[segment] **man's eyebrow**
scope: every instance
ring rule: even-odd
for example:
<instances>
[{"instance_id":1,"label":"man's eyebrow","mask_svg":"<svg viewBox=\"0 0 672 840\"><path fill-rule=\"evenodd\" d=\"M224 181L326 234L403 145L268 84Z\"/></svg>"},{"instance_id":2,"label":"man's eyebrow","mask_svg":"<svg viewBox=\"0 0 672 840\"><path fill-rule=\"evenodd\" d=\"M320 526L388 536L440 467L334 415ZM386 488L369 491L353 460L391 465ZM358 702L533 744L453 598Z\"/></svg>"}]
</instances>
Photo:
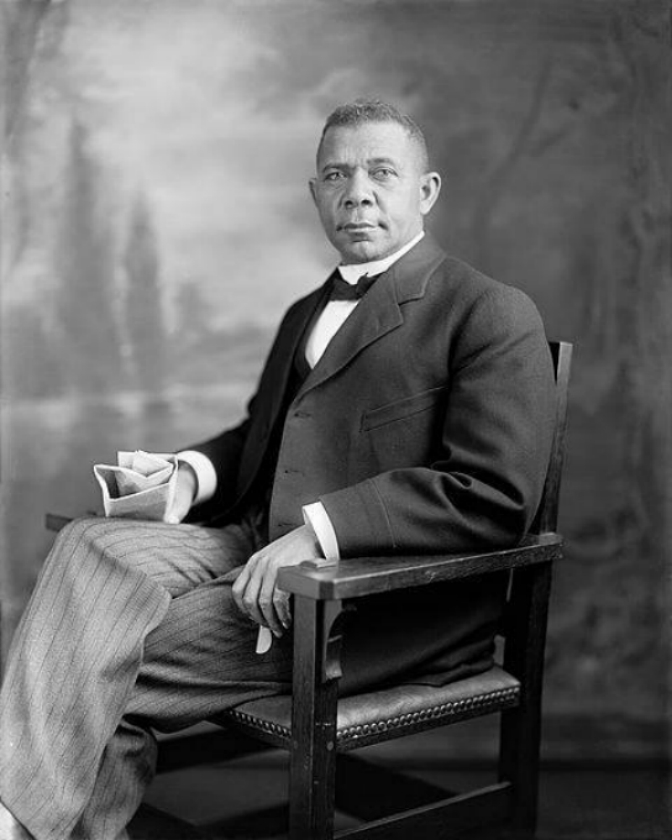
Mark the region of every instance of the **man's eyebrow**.
<instances>
[{"instance_id":1,"label":"man's eyebrow","mask_svg":"<svg viewBox=\"0 0 672 840\"><path fill-rule=\"evenodd\" d=\"M399 164L394 158L388 157L378 157L367 160L368 165L389 164L398 168Z\"/></svg>"},{"instance_id":2,"label":"man's eyebrow","mask_svg":"<svg viewBox=\"0 0 672 840\"><path fill-rule=\"evenodd\" d=\"M345 163L338 162L332 161L333 162L328 162L323 165L320 170L322 172L329 169L345 169L349 168L349 164Z\"/></svg>"},{"instance_id":3,"label":"man's eyebrow","mask_svg":"<svg viewBox=\"0 0 672 840\"><path fill-rule=\"evenodd\" d=\"M367 159L366 163L368 167L383 164L387 164L399 168L400 165L398 161L390 157L377 157L373 158ZM321 172L330 169L346 170L352 168L350 163L333 161L324 164L321 168Z\"/></svg>"}]
</instances>

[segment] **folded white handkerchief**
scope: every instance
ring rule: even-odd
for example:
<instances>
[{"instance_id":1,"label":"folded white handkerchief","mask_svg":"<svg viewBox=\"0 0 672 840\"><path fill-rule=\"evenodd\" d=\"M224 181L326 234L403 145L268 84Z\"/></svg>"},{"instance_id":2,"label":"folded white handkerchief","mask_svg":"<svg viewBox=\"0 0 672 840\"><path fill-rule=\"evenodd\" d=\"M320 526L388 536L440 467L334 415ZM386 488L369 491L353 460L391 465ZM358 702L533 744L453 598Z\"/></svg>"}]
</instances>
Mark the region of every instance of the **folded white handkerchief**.
<instances>
[{"instance_id":1,"label":"folded white handkerchief","mask_svg":"<svg viewBox=\"0 0 672 840\"><path fill-rule=\"evenodd\" d=\"M142 451L128 452L120 451L118 455L118 466L100 464L94 465L94 473L102 491L105 516L155 520L163 520L173 501L176 489L178 460L176 455L147 453Z\"/></svg>"}]
</instances>

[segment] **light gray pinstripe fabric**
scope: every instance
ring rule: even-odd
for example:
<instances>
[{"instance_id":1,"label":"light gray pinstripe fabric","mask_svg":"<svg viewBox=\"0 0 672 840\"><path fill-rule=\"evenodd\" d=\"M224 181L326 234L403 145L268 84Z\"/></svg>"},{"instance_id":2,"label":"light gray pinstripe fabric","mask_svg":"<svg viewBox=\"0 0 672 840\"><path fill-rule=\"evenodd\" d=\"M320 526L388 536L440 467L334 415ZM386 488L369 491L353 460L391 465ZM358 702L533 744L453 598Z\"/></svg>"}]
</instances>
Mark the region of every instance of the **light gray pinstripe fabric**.
<instances>
[{"instance_id":1,"label":"light gray pinstripe fabric","mask_svg":"<svg viewBox=\"0 0 672 840\"><path fill-rule=\"evenodd\" d=\"M257 627L239 614L232 601L231 586L239 567L261 543L251 522L219 530L118 520L88 519L74 522L59 533L13 641L0 697L0 799L38 840L121 838L154 772L156 745L149 726L167 731L181 728L249 699L291 690L291 639L285 638L263 657L254 653Z\"/></svg>"}]
</instances>

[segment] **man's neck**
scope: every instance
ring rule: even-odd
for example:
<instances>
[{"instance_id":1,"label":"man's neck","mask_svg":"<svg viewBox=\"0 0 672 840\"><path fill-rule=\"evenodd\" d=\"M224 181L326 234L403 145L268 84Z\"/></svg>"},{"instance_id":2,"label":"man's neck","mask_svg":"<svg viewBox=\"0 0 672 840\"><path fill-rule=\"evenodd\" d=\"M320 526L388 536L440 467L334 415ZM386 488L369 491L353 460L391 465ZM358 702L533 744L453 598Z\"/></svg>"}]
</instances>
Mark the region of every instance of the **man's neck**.
<instances>
[{"instance_id":1,"label":"man's neck","mask_svg":"<svg viewBox=\"0 0 672 840\"><path fill-rule=\"evenodd\" d=\"M416 245L424 237L424 231L422 231L402 247L392 254L384 258L364 263L343 265L339 265L338 269L343 279L350 283L356 283L359 278L365 275L372 276L378 275L389 269L393 264Z\"/></svg>"}]
</instances>

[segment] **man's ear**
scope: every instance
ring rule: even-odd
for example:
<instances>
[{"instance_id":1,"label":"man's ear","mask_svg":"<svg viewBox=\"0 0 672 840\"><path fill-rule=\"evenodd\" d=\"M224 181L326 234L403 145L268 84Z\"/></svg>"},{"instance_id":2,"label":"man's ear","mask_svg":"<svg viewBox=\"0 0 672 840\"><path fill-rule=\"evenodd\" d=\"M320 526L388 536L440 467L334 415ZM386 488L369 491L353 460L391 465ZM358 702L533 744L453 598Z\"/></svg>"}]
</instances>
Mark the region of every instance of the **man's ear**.
<instances>
[{"instance_id":1,"label":"man's ear","mask_svg":"<svg viewBox=\"0 0 672 840\"><path fill-rule=\"evenodd\" d=\"M313 201L317 207L317 197L316 193L317 187L317 178L310 178L308 184L310 193L312 197Z\"/></svg>"},{"instance_id":2,"label":"man's ear","mask_svg":"<svg viewBox=\"0 0 672 840\"><path fill-rule=\"evenodd\" d=\"M420 176L420 211L423 216L429 213L437 199L441 188L441 176L436 172L429 172Z\"/></svg>"}]
</instances>

